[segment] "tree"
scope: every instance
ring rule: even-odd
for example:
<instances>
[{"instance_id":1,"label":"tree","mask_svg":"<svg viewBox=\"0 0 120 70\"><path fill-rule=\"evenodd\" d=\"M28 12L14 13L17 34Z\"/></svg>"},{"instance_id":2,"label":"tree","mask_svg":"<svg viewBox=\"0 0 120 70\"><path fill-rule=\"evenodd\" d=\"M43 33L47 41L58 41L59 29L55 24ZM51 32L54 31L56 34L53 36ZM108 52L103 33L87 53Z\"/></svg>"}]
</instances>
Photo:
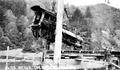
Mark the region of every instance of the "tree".
<instances>
[{"instance_id":1,"label":"tree","mask_svg":"<svg viewBox=\"0 0 120 70\"><path fill-rule=\"evenodd\" d=\"M0 6L0 25L2 28L5 27L5 22L4 19L5 21L5 16L4 16L6 9L4 7Z\"/></svg>"},{"instance_id":2,"label":"tree","mask_svg":"<svg viewBox=\"0 0 120 70\"><path fill-rule=\"evenodd\" d=\"M26 4L24 0L0 0L0 4L3 8L7 9L11 9L12 11L15 15L15 16L19 17L21 15L25 15L26 13Z\"/></svg>"},{"instance_id":3,"label":"tree","mask_svg":"<svg viewBox=\"0 0 120 70\"><path fill-rule=\"evenodd\" d=\"M8 9L5 13L4 15L6 18L5 22L6 21L8 21L8 23L11 22L16 22L17 17L15 17L15 16L12 11L13 10Z\"/></svg>"},{"instance_id":4,"label":"tree","mask_svg":"<svg viewBox=\"0 0 120 70\"><path fill-rule=\"evenodd\" d=\"M24 34L25 30L27 27L28 21L26 20L28 20L25 16L21 15L22 16L18 19L17 20L16 24L18 31L20 34L20 36L24 38Z\"/></svg>"},{"instance_id":5,"label":"tree","mask_svg":"<svg viewBox=\"0 0 120 70\"><path fill-rule=\"evenodd\" d=\"M4 34L3 29L0 27L0 39Z\"/></svg>"},{"instance_id":6,"label":"tree","mask_svg":"<svg viewBox=\"0 0 120 70\"><path fill-rule=\"evenodd\" d=\"M6 25L5 29L6 35L16 47L21 47L21 44L19 40L19 35L16 25L16 23L12 22L10 23L7 24L9 25Z\"/></svg>"},{"instance_id":7,"label":"tree","mask_svg":"<svg viewBox=\"0 0 120 70\"><path fill-rule=\"evenodd\" d=\"M0 40L0 50L6 50L7 48L7 46L12 46L12 44L10 40L7 36L2 36Z\"/></svg>"},{"instance_id":8,"label":"tree","mask_svg":"<svg viewBox=\"0 0 120 70\"><path fill-rule=\"evenodd\" d=\"M85 13L85 17L88 18L92 18L93 16L92 15L89 7L88 6Z\"/></svg>"},{"instance_id":9,"label":"tree","mask_svg":"<svg viewBox=\"0 0 120 70\"><path fill-rule=\"evenodd\" d=\"M77 8L73 14L71 18L73 18L69 21L77 21L81 22L83 19L84 18L80 10Z\"/></svg>"}]
</instances>

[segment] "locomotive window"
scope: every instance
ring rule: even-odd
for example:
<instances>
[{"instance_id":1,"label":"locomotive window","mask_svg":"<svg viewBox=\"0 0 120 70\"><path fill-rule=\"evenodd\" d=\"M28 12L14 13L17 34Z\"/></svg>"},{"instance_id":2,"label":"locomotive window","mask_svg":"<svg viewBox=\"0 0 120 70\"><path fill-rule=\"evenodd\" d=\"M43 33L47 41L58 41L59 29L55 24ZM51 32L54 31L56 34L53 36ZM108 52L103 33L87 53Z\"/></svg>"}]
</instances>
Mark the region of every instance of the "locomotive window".
<instances>
[{"instance_id":1,"label":"locomotive window","mask_svg":"<svg viewBox=\"0 0 120 70\"><path fill-rule=\"evenodd\" d=\"M42 12L36 12L34 22L34 24L39 24L40 18L41 20Z\"/></svg>"},{"instance_id":2,"label":"locomotive window","mask_svg":"<svg viewBox=\"0 0 120 70\"><path fill-rule=\"evenodd\" d=\"M39 24L40 18L40 16L38 15L35 16L34 24Z\"/></svg>"},{"instance_id":3,"label":"locomotive window","mask_svg":"<svg viewBox=\"0 0 120 70\"><path fill-rule=\"evenodd\" d=\"M42 12L36 12L36 16L40 18L41 18L42 14Z\"/></svg>"},{"instance_id":4,"label":"locomotive window","mask_svg":"<svg viewBox=\"0 0 120 70\"><path fill-rule=\"evenodd\" d=\"M40 20L40 16L38 15L37 14L35 19L37 20Z\"/></svg>"},{"instance_id":5,"label":"locomotive window","mask_svg":"<svg viewBox=\"0 0 120 70\"><path fill-rule=\"evenodd\" d=\"M50 16L49 14L45 13L45 17L43 17L47 20L49 20Z\"/></svg>"}]
</instances>

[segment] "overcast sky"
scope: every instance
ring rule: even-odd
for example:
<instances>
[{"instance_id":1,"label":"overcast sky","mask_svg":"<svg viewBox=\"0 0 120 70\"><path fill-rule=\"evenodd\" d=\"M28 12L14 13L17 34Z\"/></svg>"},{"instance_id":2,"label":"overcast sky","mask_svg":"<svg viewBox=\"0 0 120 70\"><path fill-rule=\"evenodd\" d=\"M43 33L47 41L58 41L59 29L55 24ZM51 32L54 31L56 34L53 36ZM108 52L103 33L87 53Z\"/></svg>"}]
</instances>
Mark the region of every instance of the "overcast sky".
<instances>
[{"instance_id":1,"label":"overcast sky","mask_svg":"<svg viewBox=\"0 0 120 70\"><path fill-rule=\"evenodd\" d=\"M105 0L64 0L64 3L67 4L78 6L90 5L94 5L100 3L105 3ZM110 5L114 6L115 7L120 8L120 0L109 0L110 1ZM106 1L107 1L107 0L106 0Z\"/></svg>"}]
</instances>

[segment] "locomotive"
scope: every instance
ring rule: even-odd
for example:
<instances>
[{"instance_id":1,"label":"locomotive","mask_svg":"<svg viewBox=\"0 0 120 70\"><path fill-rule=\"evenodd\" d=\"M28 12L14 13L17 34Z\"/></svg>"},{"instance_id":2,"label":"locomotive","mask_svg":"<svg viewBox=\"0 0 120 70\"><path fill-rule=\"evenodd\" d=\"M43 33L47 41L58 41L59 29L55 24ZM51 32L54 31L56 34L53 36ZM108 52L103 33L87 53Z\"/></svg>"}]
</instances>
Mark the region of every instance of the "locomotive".
<instances>
[{"instance_id":1,"label":"locomotive","mask_svg":"<svg viewBox=\"0 0 120 70\"><path fill-rule=\"evenodd\" d=\"M33 35L37 40L40 36L41 37L45 39L50 43L54 43L55 41L55 36L56 24L57 16L56 18L57 14L56 12L49 11L40 7L40 6L37 5L32 7L31 6L31 10L33 10L35 14L34 20L32 26L31 25L32 29ZM62 42L70 46L73 46L78 48L82 48L81 44L83 40L80 36L76 35L73 33L65 29L65 27L63 27L62 32L63 37L62 38ZM63 26L65 26L64 23Z\"/></svg>"}]
</instances>

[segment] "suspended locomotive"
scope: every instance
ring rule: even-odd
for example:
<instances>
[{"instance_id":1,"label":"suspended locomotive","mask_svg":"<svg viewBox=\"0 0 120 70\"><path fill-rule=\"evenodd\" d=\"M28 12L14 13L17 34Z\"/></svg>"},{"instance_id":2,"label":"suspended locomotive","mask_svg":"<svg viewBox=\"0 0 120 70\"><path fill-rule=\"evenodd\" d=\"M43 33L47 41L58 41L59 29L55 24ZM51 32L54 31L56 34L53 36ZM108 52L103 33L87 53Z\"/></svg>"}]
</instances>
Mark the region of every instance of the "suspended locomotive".
<instances>
[{"instance_id":1,"label":"suspended locomotive","mask_svg":"<svg viewBox=\"0 0 120 70\"><path fill-rule=\"evenodd\" d=\"M57 13L53 12L55 13L46 10L37 5L30 8L34 11L35 15L34 21L31 27L32 27L33 36L37 39L40 37L44 38L51 43L55 42L55 36L56 22L57 18L56 20ZM62 42L70 46L72 45L72 46L80 48L82 47L81 44L83 40L80 36L78 36L71 32L63 28L62 32L63 38L62 37Z\"/></svg>"}]
</instances>

